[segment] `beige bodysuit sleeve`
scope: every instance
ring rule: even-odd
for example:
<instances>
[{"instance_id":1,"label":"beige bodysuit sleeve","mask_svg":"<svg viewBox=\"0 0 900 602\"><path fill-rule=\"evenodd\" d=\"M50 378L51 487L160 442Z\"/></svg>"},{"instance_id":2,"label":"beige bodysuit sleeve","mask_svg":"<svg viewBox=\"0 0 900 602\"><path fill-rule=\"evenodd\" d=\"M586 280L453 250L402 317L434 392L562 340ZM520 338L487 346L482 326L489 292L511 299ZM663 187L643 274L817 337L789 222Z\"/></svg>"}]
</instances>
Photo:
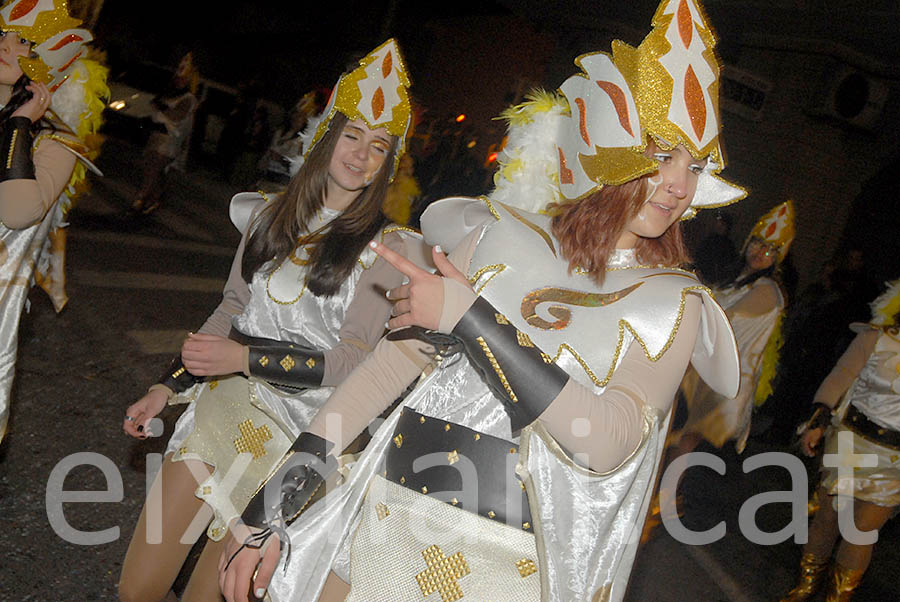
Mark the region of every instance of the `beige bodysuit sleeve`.
<instances>
[{"instance_id":1,"label":"beige bodysuit sleeve","mask_svg":"<svg viewBox=\"0 0 900 602\"><path fill-rule=\"evenodd\" d=\"M418 340L392 341L383 338L371 353L345 378L313 420L307 430L339 445L347 445L376 417L406 390L430 363L432 350L430 346ZM477 228L447 257L461 271L466 272L481 230Z\"/></svg>"},{"instance_id":2,"label":"beige bodysuit sleeve","mask_svg":"<svg viewBox=\"0 0 900 602\"><path fill-rule=\"evenodd\" d=\"M40 222L69 183L77 158L60 143L50 138L45 137L39 141L33 153L33 159L35 170L35 179L13 179L0 182L0 222L10 229L23 229Z\"/></svg>"},{"instance_id":3,"label":"beige bodysuit sleeve","mask_svg":"<svg viewBox=\"0 0 900 602\"><path fill-rule=\"evenodd\" d=\"M355 295L349 306L339 333L339 343L325 352L325 370L322 384L326 386L334 386L342 382L347 376L375 347L385 330L385 323L389 318L391 310L391 303L385 296L386 291L401 284L403 275L379 256L372 266L364 271L357 284ZM383 243L399 254L406 256L406 247L403 237L395 232L385 234Z\"/></svg>"},{"instance_id":4,"label":"beige bodysuit sleeve","mask_svg":"<svg viewBox=\"0 0 900 602\"><path fill-rule=\"evenodd\" d=\"M653 407L664 415L669 411L679 384L690 360L699 326L701 299L697 294L688 294L682 319L671 345L657 361L651 361L637 342L632 343L603 392L599 395L570 378L557 397L539 418L561 445L580 462L599 472L612 470L624 461L641 442L644 422L642 411L644 404Z\"/></svg>"},{"instance_id":5,"label":"beige bodysuit sleeve","mask_svg":"<svg viewBox=\"0 0 900 602\"><path fill-rule=\"evenodd\" d=\"M814 396L814 403L821 403L833 409L838 405L840 399L860 373L874 349L879 335L879 330L869 329L858 334L839 359L834 367L818 388Z\"/></svg>"}]
</instances>

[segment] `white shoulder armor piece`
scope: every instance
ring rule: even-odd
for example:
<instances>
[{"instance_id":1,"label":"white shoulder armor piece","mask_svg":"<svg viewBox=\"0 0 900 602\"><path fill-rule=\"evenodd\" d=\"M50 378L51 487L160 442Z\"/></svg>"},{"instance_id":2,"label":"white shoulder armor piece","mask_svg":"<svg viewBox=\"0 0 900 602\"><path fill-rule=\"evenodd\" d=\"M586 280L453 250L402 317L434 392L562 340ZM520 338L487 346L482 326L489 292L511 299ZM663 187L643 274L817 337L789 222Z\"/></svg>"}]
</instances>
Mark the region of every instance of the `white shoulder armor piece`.
<instances>
[{"instance_id":1,"label":"white shoulder armor piece","mask_svg":"<svg viewBox=\"0 0 900 602\"><path fill-rule=\"evenodd\" d=\"M267 200L262 194L255 192L242 192L233 196L229 208L229 216L233 224L242 234L246 231L251 219L256 212Z\"/></svg>"},{"instance_id":2,"label":"white shoulder armor piece","mask_svg":"<svg viewBox=\"0 0 900 602\"><path fill-rule=\"evenodd\" d=\"M737 345L731 325L723 309L708 292L702 290L701 318L691 362L699 375L713 390L729 398L737 395L740 383L740 365Z\"/></svg>"},{"instance_id":3,"label":"white shoulder armor piece","mask_svg":"<svg viewBox=\"0 0 900 602\"><path fill-rule=\"evenodd\" d=\"M422 230L425 234L425 242L431 246L438 244L446 251L450 251L456 248L463 239L475 229L495 219L487 202L483 199L468 197L448 197L434 202L428 206L421 219Z\"/></svg>"}]
</instances>

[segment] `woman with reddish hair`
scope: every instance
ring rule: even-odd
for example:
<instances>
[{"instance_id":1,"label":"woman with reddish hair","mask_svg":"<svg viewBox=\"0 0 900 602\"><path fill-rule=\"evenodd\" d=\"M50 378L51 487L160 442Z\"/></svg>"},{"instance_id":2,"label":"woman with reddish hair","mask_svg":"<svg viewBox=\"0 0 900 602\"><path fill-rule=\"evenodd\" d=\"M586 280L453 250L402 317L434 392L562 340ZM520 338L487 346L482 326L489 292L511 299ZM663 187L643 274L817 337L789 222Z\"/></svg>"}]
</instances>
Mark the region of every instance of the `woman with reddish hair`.
<instances>
[{"instance_id":1,"label":"woman with reddish hair","mask_svg":"<svg viewBox=\"0 0 900 602\"><path fill-rule=\"evenodd\" d=\"M390 333L335 392L293 447L294 453L250 502L220 562L220 584L227 600L245 602L247 589L275 600L413 601L440 592L443 600L622 600L655 480L676 389L689 362L720 392L736 394L739 371L734 339L723 312L693 274L678 267L687 259L678 222L689 210L737 201L745 193L717 177L723 163L718 134L713 37L695 0L665 1L656 12L653 31L637 49L617 43L614 56L596 52L576 60L583 71L564 82L558 94L539 94L505 114L512 126L494 192L482 199L450 198L433 203L422 216L422 229L442 276L426 272L379 244L372 247L409 279L387 294L394 304ZM416 387L387 418L352 469L335 485L340 450L418 377ZM277 570L279 544L286 553L284 570ZM661 95L660 81L673 84Z\"/></svg>"}]
</instances>

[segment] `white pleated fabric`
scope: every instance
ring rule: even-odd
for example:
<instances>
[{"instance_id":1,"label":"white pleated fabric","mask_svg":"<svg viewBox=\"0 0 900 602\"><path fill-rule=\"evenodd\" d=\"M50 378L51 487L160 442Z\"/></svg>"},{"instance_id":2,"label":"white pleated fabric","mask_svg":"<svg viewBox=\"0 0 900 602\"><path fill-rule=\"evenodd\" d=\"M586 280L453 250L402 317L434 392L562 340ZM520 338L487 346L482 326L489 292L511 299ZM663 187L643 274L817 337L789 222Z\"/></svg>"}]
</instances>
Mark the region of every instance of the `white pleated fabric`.
<instances>
[{"instance_id":1,"label":"white pleated fabric","mask_svg":"<svg viewBox=\"0 0 900 602\"><path fill-rule=\"evenodd\" d=\"M19 321L30 289L34 282L34 274L37 266L47 273L47 265L52 256L49 237L51 231L65 225L59 199L39 223L23 229L10 229L0 223L0 442L6 433L10 408L10 395L14 378L17 353Z\"/></svg>"}]
</instances>

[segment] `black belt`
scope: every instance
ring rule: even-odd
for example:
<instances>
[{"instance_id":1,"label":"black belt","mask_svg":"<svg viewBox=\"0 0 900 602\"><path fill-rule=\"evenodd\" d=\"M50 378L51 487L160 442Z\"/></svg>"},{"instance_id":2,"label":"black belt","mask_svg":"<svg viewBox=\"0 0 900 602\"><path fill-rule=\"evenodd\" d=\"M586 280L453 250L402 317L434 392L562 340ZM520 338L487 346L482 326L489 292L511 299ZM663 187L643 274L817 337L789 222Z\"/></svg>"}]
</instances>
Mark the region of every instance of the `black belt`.
<instances>
[{"instance_id":1,"label":"black belt","mask_svg":"<svg viewBox=\"0 0 900 602\"><path fill-rule=\"evenodd\" d=\"M851 403L848 407L842 422L845 426L858 435L879 445L900 451L900 431L881 426L871 420Z\"/></svg>"},{"instance_id":2,"label":"black belt","mask_svg":"<svg viewBox=\"0 0 900 602\"><path fill-rule=\"evenodd\" d=\"M515 473L515 467L518 460L518 447L508 441L479 432L460 425L424 415L405 407L397 424L386 460L386 478L405 487L486 517L533 533L532 521L524 486Z\"/></svg>"},{"instance_id":3,"label":"black belt","mask_svg":"<svg viewBox=\"0 0 900 602\"><path fill-rule=\"evenodd\" d=\"M243 333L232 326L228 338L242 345L251 346L251 345L260 346L283 343L283 341L261 337L255 337ZM294 387L284 384L266 381L272 386L280 390L290 394L299 392L307 389L309 387Z\"/></svg>"}]
</instances>

